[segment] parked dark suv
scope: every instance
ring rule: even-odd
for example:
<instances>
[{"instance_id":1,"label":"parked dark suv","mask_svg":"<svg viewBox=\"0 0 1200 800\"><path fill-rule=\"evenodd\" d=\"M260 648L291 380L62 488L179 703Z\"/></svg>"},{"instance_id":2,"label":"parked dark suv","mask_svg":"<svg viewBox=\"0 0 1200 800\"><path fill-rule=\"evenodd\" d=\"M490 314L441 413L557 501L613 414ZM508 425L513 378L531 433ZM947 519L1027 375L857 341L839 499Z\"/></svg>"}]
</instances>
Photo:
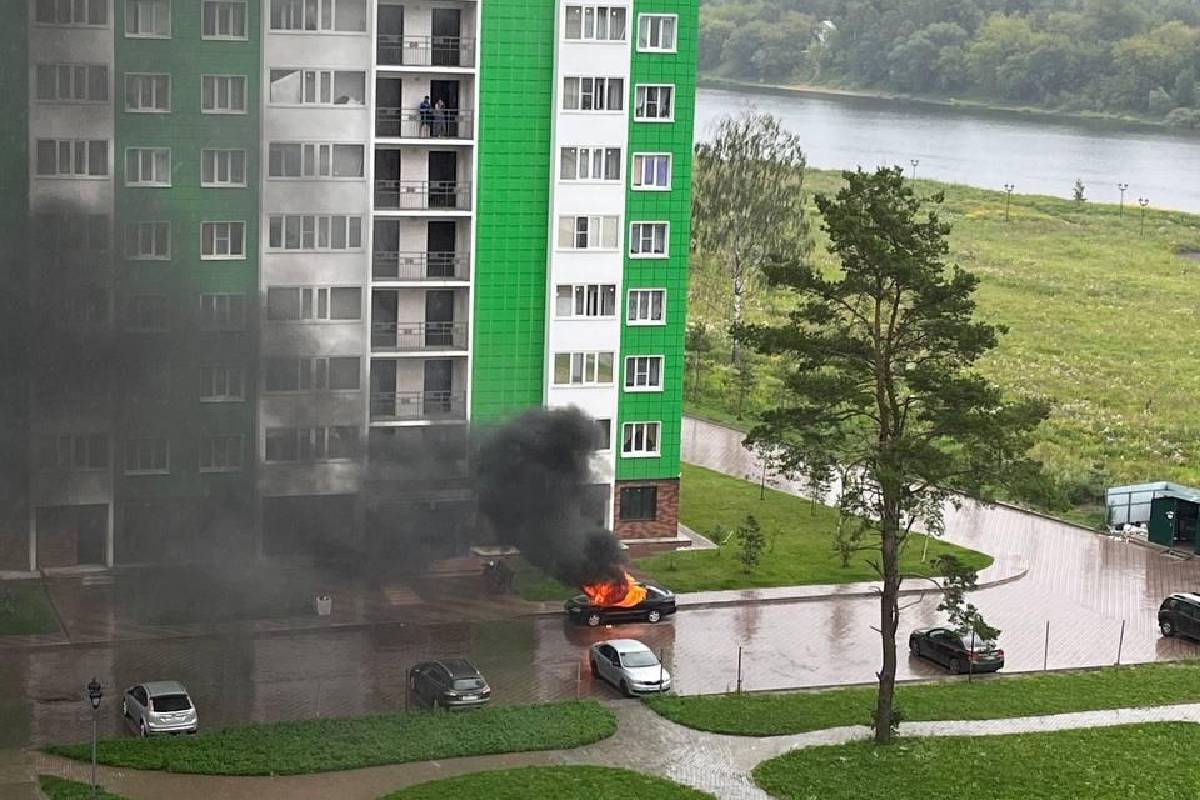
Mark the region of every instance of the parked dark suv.
<instances>
[{"instance_id":1,"label":"parked dark suv","mask_svg":"<svg viewBox=\"0 0 1200 800\"><path fill-rule=\"evenodd\" d=\"M1158 614L1159 625L1163 636L1170 637L1180 635L1200 639L1200 595L1193 593L1178 593L1172 595L1162 602Z\"/></svg>"},{"instance_id":2,"label":"parked dark suv","mask_svg":"<svg viewBox=\"0 0 1200 800\"><path fill-rule=\"evenodd\" d=\"M423 662L411 668L409 672L409 688L418 701L438 710L477 708L487 704L491 697L491 689L475 666L465 659L447 659L440 661Z\"/></svg>"}]
</instances>

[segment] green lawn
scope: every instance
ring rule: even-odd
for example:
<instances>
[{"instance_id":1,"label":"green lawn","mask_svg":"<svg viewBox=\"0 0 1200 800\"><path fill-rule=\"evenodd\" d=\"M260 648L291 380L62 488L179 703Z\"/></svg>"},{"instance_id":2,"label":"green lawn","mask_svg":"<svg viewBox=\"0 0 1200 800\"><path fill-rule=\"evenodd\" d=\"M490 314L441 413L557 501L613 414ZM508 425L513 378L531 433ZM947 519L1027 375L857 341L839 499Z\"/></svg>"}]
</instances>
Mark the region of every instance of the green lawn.
<instances>
[{"instance_id":1,"label":"green lawn","mask_svg":"<svg viewBox=\"0 0 1200 800\"><path fill-rule=\"evenodd\" d=\"M612 800L616 798L636 798L640 800L713 800L713 796L662 779L620 769L590 766L535 767L480 773L421 784L388 796L383 800L444 800L449 797L458 800L528 800L533 797L557 800Z\"/></svg>"},{"instance_id":2,"label":"green lawn","mask_svg":"<svg viewBox=\"0 0 1200 800\"><path fill-rule=\"evenodd\" d=\"M983 720L1120 708L1157 706L1200 702L1200 662L1193 661L1030 676L976 678L972 683L964 681L898 686L896 703L907 721ZM876 696L874 686L798 693L651 697L646 700L654 710L675 722L696 729L734 735L757 736L780 735L869 723Z\"/></svg>"},{"instance_id":3,"label":"green lawn","mask_svg":"<svg viewBox=\"0 0 1200 800\"><path fill-rule=\"evenodd\" d=\"M755 781L773 796L787 800L862 800L867 797L892 800L928 800L932 798L978 798L984 800L1180 800L1198 797L1200 785L1189 756L1200 743L1200 726L1188 722L1032 734L959 738L902 739L883 749L865 742L796 751L763 763L754 772Z\"/></svg>"},{"instance_id":4,"label":"green lawn","mask_svg":"<svg viewBox=\"0 0 1200 800\"><path fill-rule=\"evenodd\" d=\"M47 800L91 800L91 788L89 784L46 775L42 775L38 778L41 791ZM125 800L123 797L104 791L102 787L98 787L97 800Z\"/></svg>"},{"instance_id":5,"label":"green lawn","mask_svg":"<svg viewBox=\"0 0 1200 800\"><path fill-rule=\"evenodd\" d=\"M764 499L760 499L760 485L684 464L681 485L680 520L695 531L709 535L715 526L735 527L749 514L756 517L768 539L768 549L755 571L747 575L735 557L736 541L717 551L675 552L636 561L637 572L678 592L817 584L835 584L879 579L873 567L868 564L869 553L858 553L849 568L843 568L832 548L832 536L837 517L836 511L789 494L768 490ZM993 562L989 556L932 539L928 548L928 559L952 552L975 569L984 569ZM902 565L907 573L929 575L931 570L921 560L924 537L916 536L909 541Z\"/></svg>"},{"instance_id":6,"label":"green lawn","mask_svg":"<svg viewBox=\"0 0 1200 800\"><path fill-rule=\"evenodd\" d=\"M41 582L16 582L0 583L0 635L30 635L54 633L59 630L55 614Z\"/></svg>"},{"instance_id":7,"label":"green lawn","mask_svg":"<svg viewBox=\"0 0 1200 800\"><path fill-rule=\"evenodd\" d=\"M581 747L615 734L616 717L595 701L579 701L554 704L491 708L467 713L445 714L414 713L347 719L325 719L241 726L192 737L106 740L99 743L98 762L110 766L181 773L223 775L293 775L353 769L379 765L468 756ZM50 746L48 752L80 760L91 758L88 745Z\"/></svg>"},{"instance_id":8,"label":"green lawn","mask_svg":"<svg viewBox=\"0 0 1200 800\"><path fill-rule=\"evenodd\" d=\"M1195 403L1200 377L1194 363L1200 344L1194 313L1200 305L1200 263L1182 258L1178 252L1200 250L1200 215L1154 211L1148 212L1145 237L1139 235L1140 209L1127 206L1122 217L1117 207L1036 196L1013 196L1010 224L1004 221L1005 195L999 192L919 181L919 192L946 191L945 218L952 223L951 257L982 280L977 297L982 319L1010 326L1011 331L981 366L984 372L1010 391L1039 393L1058 403L1033 452L1044 462L1054 481L1030 488L1017 498L1057 512L1075 509L1075 518L1095 520L1097 492L1106 485L1162 479L1200 485L1200 406ZM728 329L729 291L716 265L694 257L692 267L690 319L720 333ZM730 371L720 363L727 346L718 340L710 354L698 394L688 380L689 402L710 416L731 416L736 394ZM759 370L746 417L778 400L778 385L773 364ZM747 309L753 319L773 318L789 305L785 297L753 286ZM841 182L838 173L809 170L808 191L832 193ZM812 254L831 264L821 233Z\"/></svg>"}]
</instances>

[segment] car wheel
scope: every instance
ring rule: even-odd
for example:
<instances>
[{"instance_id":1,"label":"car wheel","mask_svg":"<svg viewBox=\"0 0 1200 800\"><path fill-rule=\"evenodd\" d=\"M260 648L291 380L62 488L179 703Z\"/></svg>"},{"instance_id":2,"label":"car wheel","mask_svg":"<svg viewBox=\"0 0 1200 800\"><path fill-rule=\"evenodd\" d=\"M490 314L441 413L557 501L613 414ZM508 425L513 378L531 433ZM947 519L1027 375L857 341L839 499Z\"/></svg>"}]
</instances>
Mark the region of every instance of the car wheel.
<instances>
[{"instance_id":1,"label":"car wheel","mask_svg":"<svg viewBox=\"0 0 1200 800\"><path fill-rule=\"evenodd\" d=\"M920 645L919 640L914 639L910 639L909 645L911 654L915 656L920 656Z\"/></svg>"},{"instance_id":2,"label":"car wheel","mask_svg":"<svg viewBox=\"0 0 1200 800\"><path fill-rule=\"evenodd\" d=\"M122 713L124 718L129 718L130 716L127 705L124 700L122 703Z\"/></svg>"},{"instance_id":3,"label":"car wheel","mask_svg":"<svg viewBox=\"0 0 1200 800\"><path fill-rule=\"evenodd\" d=\"M957 659L952 659L949 663L948 667L951 673L956 674L961 674L965 671L961 667L961 662Z\"/></svg>"},{"instance_id":4,"label":"car wheel","mask_svg":"<svg viewBox=\"0 0 1200 800\"><path fill-rule=\"evenodd\" d=\"M589 669L590 673L594 678L599 676L598 668L596 663L593 659L589 659Z\"/></svg>"},{"instance_id":5,"label":"car wheel","mask_svg":"<svg viewBox=\"0 0 1200 800\"><path fill-rule=\"evenodd\" d=\"M633 695L628 685L625 680L622 680L619 687L622 694L626 697L632 697Z\"/></svg>"},{"instance_id":6,"label":"car wheel","mask_svg":"<svg viewBox=\"0 0 1200 800\"><path fill-rule=\"evenodd\" d=\"M144 738L148 737L148 731L146 723L144 719L139 721L138 732L140 737Z\"/></svg>"},{"instance_id":7,"label":"car wheel","mask_svg":"<svg viewBox=\"0 0 1200 800\"><path fill-rule=\"evenodd\" d=\"M1176 632L1174 624L1169 620L1162 620L1160 623L1160 629L1163 636L1170 638L1175 636Z\"/></svg>"},{"instance_id":8,"label":"car wheel","mask_svg":"<svg viewBox=\"0 0 1200 800\"><path fill-rule=\"evenodd\" d=\"M658 610L651 610L647 615L648 622L653 624L657 623L661 620L662 616L661 612Z\"/></svg>"},{"instance_id":9,"label":"car wheel","mask_svg":"<svg viewBox=\"0 0 1200 800\"><path fill-rule=\"evenodd\" d=\"M587 623L589 627L597 627L601 624L602 620L601 616L597 613L592 613L587 618Z\"/></svg>"}]
</instances>

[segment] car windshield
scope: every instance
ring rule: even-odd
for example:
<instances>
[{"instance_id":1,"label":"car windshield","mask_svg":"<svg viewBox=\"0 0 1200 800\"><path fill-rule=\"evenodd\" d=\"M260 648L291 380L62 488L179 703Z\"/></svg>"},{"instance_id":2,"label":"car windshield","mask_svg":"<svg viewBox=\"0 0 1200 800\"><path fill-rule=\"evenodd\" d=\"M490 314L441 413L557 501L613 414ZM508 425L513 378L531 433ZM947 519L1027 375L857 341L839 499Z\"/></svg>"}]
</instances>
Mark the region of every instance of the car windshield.
<instances>
[{"instance_id":1,"label":"car windshield","mask_svg":"<svg viewBox=\"0 0 1200 800\"><path fill-rule=\"evenodd\" d=\"M638 651L621 654L621 660L622 664L627 667L649 667L658 666L658 660L651 651Z\"/></svg>"},{"instance_id":2,"label":"car windshield","mask_svg":"<svg viewBox=\"0 0 1200 800\"><path fill-rule=\"evenodd\" d=\"M186 695L178 694L172 695L162 695L151 698L152 710L160 712L170 712L185 711L191 709L191 704L189 699Z\"/></svg>"},{"instance_id":3,"label":"car windshield","mask_svg":"<svg viewBox=\"0 0 1200 800\"><path fill-rule=\"evenodd\" d=\"M465 691L479 689L483 689L484 683L480 678L463 678L454 680L453 685L453 689L457 691Z\"/></svg>"}]
</instances>

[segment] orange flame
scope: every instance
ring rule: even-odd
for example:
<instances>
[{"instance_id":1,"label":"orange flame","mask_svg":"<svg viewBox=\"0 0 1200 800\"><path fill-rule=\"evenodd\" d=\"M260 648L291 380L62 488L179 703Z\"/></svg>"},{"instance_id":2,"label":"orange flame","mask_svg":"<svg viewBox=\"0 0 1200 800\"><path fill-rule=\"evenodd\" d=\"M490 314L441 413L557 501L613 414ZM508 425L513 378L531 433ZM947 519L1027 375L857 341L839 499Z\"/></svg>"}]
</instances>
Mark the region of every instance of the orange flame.
<instances>
[{"instance_id":1,"label":"orange flame","mask_svg":"<svg viewBox=\"0 0 1200 800\"><path fill-rule=\"evenodd\" d=\"M603 607L612 607L627 608L637 606L647 597L647 589L636 581L626 572L624 581L598 584L581 587L592 605Z\"/></svg>"}]
</instances>

